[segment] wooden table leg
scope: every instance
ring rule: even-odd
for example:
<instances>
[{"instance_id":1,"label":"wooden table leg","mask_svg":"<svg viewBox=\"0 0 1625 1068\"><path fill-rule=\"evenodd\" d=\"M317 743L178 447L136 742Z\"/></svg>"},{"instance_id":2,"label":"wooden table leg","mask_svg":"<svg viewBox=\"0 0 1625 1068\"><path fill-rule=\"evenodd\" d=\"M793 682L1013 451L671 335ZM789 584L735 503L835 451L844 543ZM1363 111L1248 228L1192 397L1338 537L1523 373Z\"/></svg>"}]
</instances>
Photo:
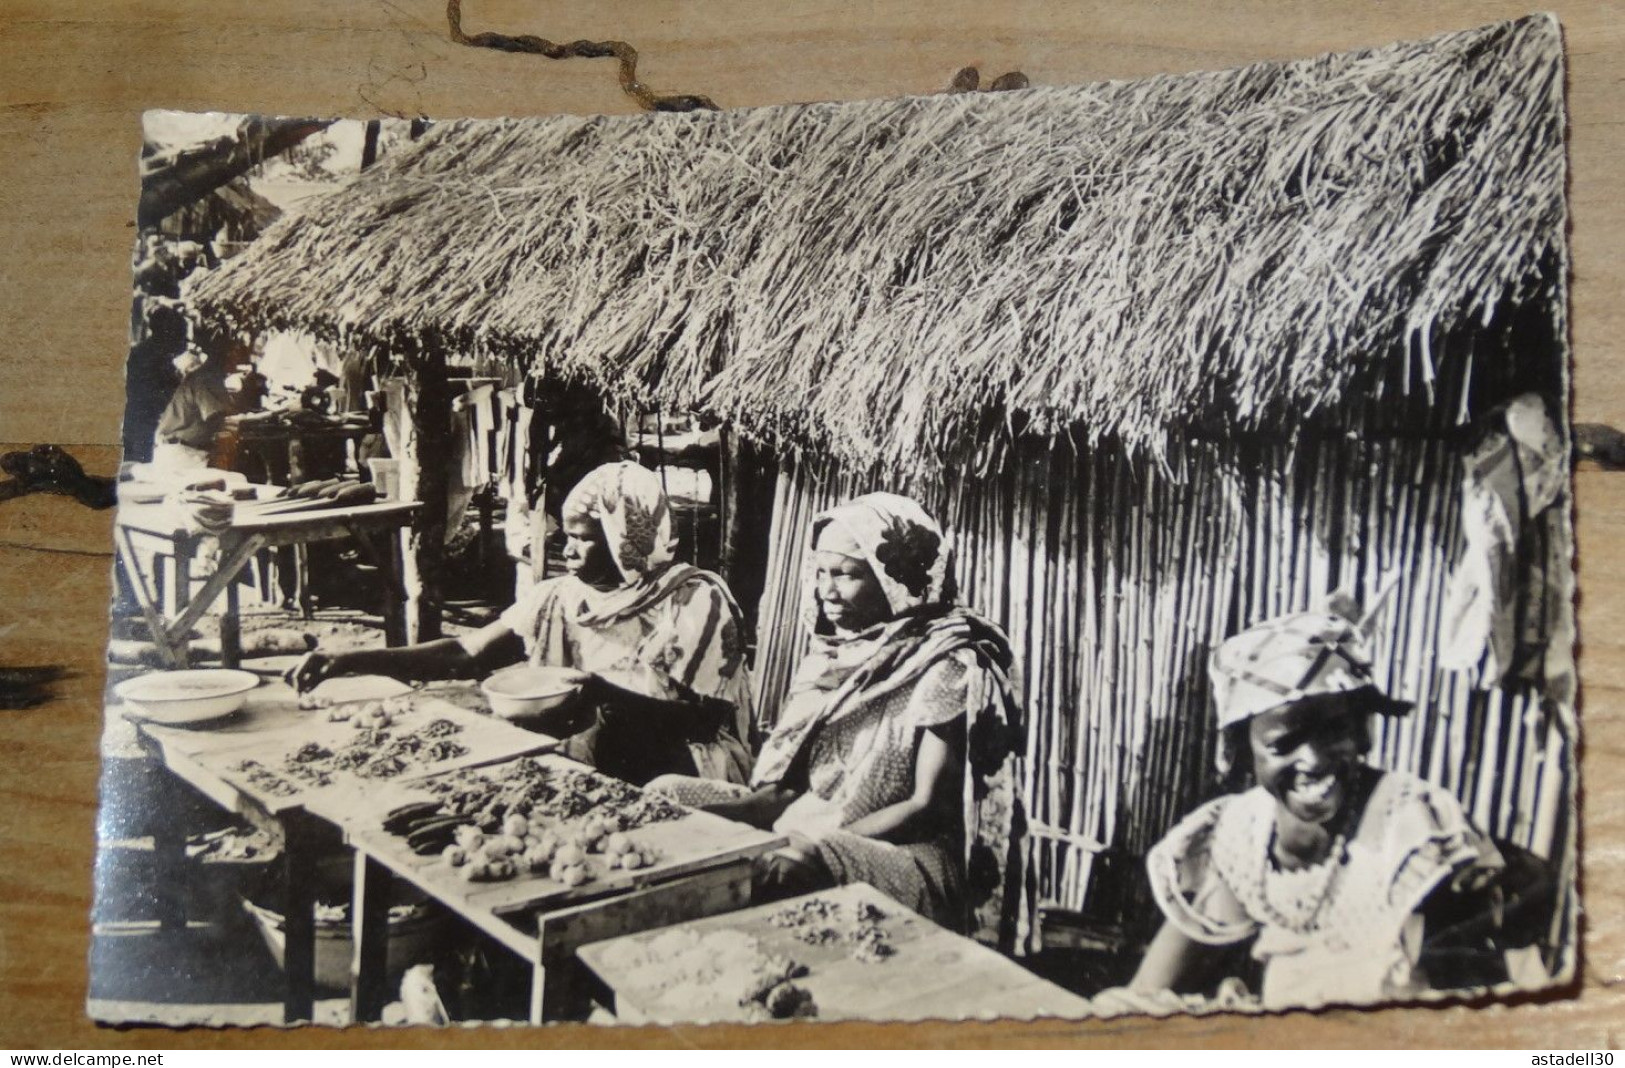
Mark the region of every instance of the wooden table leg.
<instances>
[{"instance_id":1,"label":"wooden table leg","mask_svg":"<svg viewBox=\"0 0 1625 1068\"><path fill-rule=\"evenodd\" d=\"M175 553L175 609L174 618L185 619L190 601L190 594L192 546L178 544ZM172 643L179 665L184 668L190 666L189 637L189 627L183 627Z\"/></svg>"},{"instance_id":2,"label":"wooden table leg","mask_svg":"<svg viewBox=\"0 0 1625 1068\"><path fill-rule=\"evenodd\" d=\"M309 559L308 547L303 542L294 546L299 611L303 620L313 619L313 598L310 586Z\"/></svg>"},{"instance_id":3,"label":"wooden table leg","mask_svg":"<svg viewBox=\"0 0 1625 1068\"><path fill-rule=\"evenodd\" d=\"M402 571L401 564L400 541L396 531L386 531L377 536L352 524L348 527L353 539L371 564L377 568L383 596L381 610L386 646L396 647L406 645L405 600L401 577Z\"/></svg>"},{"instance_id":4,"label":"wooden table leg","mask_svg":"<svg viewBox=\"0 0 1625 1068\"><path fill-rule=\"evenodd\" d=\"M392 877L388 869L357 850L354 867L354 893L352 901L352 927L355 950L352 964L351 987L351 1009L353 1022L374 1022L382 1019L382 1010L390 999L387 981L387 961L389 893Z\"/></svg>"},{"instance_id":5,"label":"wooden table leg","mask_svg":"<svg viewBox=\"0 0 1625 1068\"><path fill-rule=\"evenodd\" d=\"M383 537L381 558L385 563L387 585L384 604L386 644L390 646L403 646L407 644L407 621L406 598L401 538L397 531L390 531Z\"/></svg>"},{"instance_id":6,"label":"wooden table leg","mask_svg":"<svg viewBox=\"0 0 1625 1068\"><path fill-rule=\"evenodd\" d=\"M286 985L284 1004L284 1022L310 1021L313 1017L314 995L316 874L315 865L317 851L314 818L301 811L287 813L282 819L284 843L284 966Z\"/></svg>"},{"instance_id":7,"label":"wooden table leg","mask_svg":"<svg viewBox=\"0 0 1625 1068\"><path fill-rule=\"evenodd\" d=\"M185 931L187 924L185 892L190 882L185 853L186 824L175 815L180 809L182 791L166 770L157 775L153 799L159 806L153 826L156 889L154 905L161 931ZM154 765L161 769L161 762L155 759Z\"/></svg>"},{"instance_id":8,"label":"wooden table leg","mask_svg":"<svg viewBox=\"0 0 1625 1068\"><path fill-rule=\"evenodd\" d=\"M223 592L229 596L236 594L236 578L252 557L263 540L255 534L226 548L224 544L215 572L208 577L196 595L180 614L179 618L167 625L166 631L172 644L179 644ZM240 636L234 629L239 625L233 598L226 614L233 629L229 636L231 641L237 642ZM227 618L222 618L222 642L227 640Z\"/></svg>"},{"instance_id":9,"label":"wooden table leg","mask_svg":"<svg viewBox=\"0 0 1625 1068\"><path fill-rule=\"evenodd\" d=\"M539 1025L547 1022L547 997L555 992L549 989L547 982L547 965L537 962L532 965L533 972L529 1020L532 1025Z\"/></svg>"},{"instance_id":10,"label":"wooden table leg","mask_svg":"<svg viewBox=\"0 0 1625 1068\"><path fill-rule=\"evenodd\" d=\"M225 609L220 621L220 637L222 664L224 668L239 668L241 660L240 602L240 591L238 582L234 578L227 584Z\"/></svg>"}]
</instances>

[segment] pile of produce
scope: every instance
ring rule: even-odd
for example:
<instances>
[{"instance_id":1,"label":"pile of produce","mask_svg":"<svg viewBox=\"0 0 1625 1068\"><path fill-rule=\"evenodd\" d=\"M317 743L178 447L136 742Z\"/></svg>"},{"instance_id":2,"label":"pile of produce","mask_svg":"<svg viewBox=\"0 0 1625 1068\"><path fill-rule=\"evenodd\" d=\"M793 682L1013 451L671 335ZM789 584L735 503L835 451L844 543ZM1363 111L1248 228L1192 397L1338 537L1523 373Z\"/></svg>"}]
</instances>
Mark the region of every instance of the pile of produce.
<instances>
[{"instance_id":1,"label":"pile of produce","mask_svg":"<svg viewBox=\"0 0 1625 1068\"><path fill-rule=\"evenodd\" d=\"M236 769L246 774L251 785L277 796L291 796L306 788L329 787L341 773L370 780L390 779L415 768L429 767L465 756L469 750L453 737L463 731L462 726L448 719L435 719L414 730L401 730L398 720L414 711L407 698L394 698L384 701L355 702L348 705L330 705L329 720L350 723L357 729L353 737L335 749L311 740L289 755L275 769L252 759L241 762Z\"/></svg>"},{"instance_id":2,"label":"pile of produce","mask_svg":"<svg viewBox=\"0 0 1625 1068\"><path fill-rule=\"evenodd\" d=\"M424 785L439 799L406 805L388 815L384 830L403 838L417 855L438 855L466 881L503 881L523 875L542 876L572 888L593 880L599 870L635 870L653 865L659 859L653 850L634 841L627 833L648 824L684 818L686 810L620 781L590 771L547 766L529 757L510 764L494 779L489 771L463 770Z\"/></svg>"},{"instance_id":3,"label":"pile of produce","mask_svg":"<svg viewBox=\"0 0 1625 1068\"><path fill-rule=\"evenodd\" d=\"M815 1017L818 1011L811 992L798 982L811 973L805 965L790 958L766 953L757 938L735 930L698 931L678 925L643 937L622 940L606 951L604 962L624 974L633 975L659 1005L659 1019L692 1022L745 1019L754 1020Z\"/></svg>"},{"instance_id":4,"label":"pile of produce","mask_svg":"<svg viewBox=\"0 0 1625 1068\"><path fill-rule=\"evenodd\" d=\"M741 1007L774 1019L808 1018L817 1016L817 1008L811 992L792 981L811 974L806 966L789 958L774 956L760 959L754 966L746 988L739 1001Z\"/></svg>"},{"instance_id":5,"label":"pile of produce","mask_svg":"<svg viewBox=\"0 0 1625 1068\"><path fill-rule=\"evenodd\" d=\"M366 504L373 502L377 496L376 489L369 483L363 482L358 478L342 477L329 479L307 481L283 488L275 495L275 499L304 500L330 500L336 505Z\"/></svg>"},{"instance_id":6,"label":"pile of produce","mask_svg":"<svg viewBox=\"0 0 1625 1068\"><path fill-rule=\"evenodd\" d=\"M770 916L769 923L785 930L798 940L811 945L848 947L852 958L865 963L877 963L897 953L883 924L888 914L866 901L850 911L840 903L819 897L812 897L781 909Z\"/></svg>"}]
</instances>

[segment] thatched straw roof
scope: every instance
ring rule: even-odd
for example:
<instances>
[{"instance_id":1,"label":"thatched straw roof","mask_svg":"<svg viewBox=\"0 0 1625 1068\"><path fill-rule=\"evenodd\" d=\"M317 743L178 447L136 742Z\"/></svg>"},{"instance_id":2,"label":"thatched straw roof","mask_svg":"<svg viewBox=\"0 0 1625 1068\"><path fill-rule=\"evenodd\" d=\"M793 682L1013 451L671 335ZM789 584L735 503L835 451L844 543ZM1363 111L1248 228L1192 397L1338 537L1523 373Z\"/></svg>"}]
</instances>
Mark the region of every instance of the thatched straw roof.
<instances>
[{"instance_id":1,"label":"thatched straw roof","mask_svg":"<svg viewBox=\"0 0 1625 1068\"><path fill-rule=\"evenodd\" d=\"M1555 20L1536 17L1426 41L1287 64L1078 87L675 115L450 122L270 233L194 294L204 308L248 327L296 326L405 349L425 344L532 359L645 402L705 406L762 437L904 471L957 448L1009 416L1034 433L1072 432L1154 450L1195 427L1247 432L1297 424L1380 382L1420 390L1436 372L1430 345L1529 295L1563 258L1564 184L1561 41Z\"/></svg>"}]
</instances>

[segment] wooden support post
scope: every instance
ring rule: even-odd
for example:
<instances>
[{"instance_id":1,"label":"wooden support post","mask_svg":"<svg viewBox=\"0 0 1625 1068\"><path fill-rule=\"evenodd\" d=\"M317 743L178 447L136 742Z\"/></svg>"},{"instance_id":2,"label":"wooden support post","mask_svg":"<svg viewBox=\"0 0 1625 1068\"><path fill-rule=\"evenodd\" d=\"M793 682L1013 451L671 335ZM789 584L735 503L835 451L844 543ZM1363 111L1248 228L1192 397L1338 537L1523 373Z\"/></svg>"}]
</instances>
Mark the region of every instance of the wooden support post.
<instances>
[{"instance_id":1,"label":"wooden support post","mask_svg":"<svg viewBox=\"0 0 1625 1068\"><path fill-rule=\"evenodd\" d=\"M406 639L413 644L441 637L443 595L440 588L449 497L449 472L445 458L450 455L451 398L444 355L436 350L414 359L406 393L408 411L403 413L404 437L400 471L405 498L423 502L407 541L402 578L406 593Z\"/></svg>"},{"instance_id":2,"label":"wooden support post","mask_svg":"<svg viewBox=\"0 0 1625 1068\"><path fill-rule=\"evenodd\" d=\"M234 669L240 667L241 659L240 602L240 591L238 582L234 576L228 581L226 589L226 607L220 621L221 662L223 667Z\"/></svg>"},{"instance_id":3,"label":"wooden support post","mask_svg":"<svg viewBox=\"0 0 1625 1068\"><path fill-rule=\"evenodd\" d=\"M745 615L747 625L755 630L760 602L766 587L776 473L762 450L730 429L722 430L718 475L720 479L719 505L721 533L720 570Z\"/></svg>"},{"instance_id":4,"label":"wooden support post","mask_svg":"<svg viewBox=\"0 0 1625 1068\"><path fill-rule=\"evenodd\" d=\"M314 908L316 903L315 862L317 847L314 818L299 809L283 817L284 843L283 870L284 886L283 903L285 995L284 1000L284 1022L310 1021L313 1017L314 1003L315 933Z\"/></svg>"},{"instance_id":5,"label":"wooden support post","mask_svg":"<svg viewBox=\"0 0 1625 1068\"><path fill-rule=\"evenodd\" d=\"M351 1011L353 1022L374 1022L381 1019L384 1006L388 1001L387 964L389 889L392 877L388 869L358 851L355 856L352 913L354 952L352 963Z\"/></svg>"},{"instance_id":6,"label":"wooden support post","mask_svg":"<svg viewBox=\"0 0 1625 1068\"><path fill-rule=\"evenodd\" d=\"M175 616L184 623L171 643L180 667L190 667L189 635L191 622L186 620L191 594L191 562L195 549L195 543L189 539L177 539L174 570L175 590Z\"/></svg>"}]
</instances>

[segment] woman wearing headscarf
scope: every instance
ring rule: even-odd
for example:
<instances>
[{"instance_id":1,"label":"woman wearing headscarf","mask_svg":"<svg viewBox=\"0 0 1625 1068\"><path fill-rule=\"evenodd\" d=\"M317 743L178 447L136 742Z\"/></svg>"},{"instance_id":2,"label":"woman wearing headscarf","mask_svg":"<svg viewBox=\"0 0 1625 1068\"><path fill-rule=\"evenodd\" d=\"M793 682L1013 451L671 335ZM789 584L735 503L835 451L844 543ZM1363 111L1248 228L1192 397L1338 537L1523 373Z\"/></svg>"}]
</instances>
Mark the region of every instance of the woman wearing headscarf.
<instances>
[{"instance_id":1,"label":"woman wearing headscarf","mask_svg":"<svg viewBox=\"0 0 1625 1068\"><path fill-rule=\"evenodd\" d=\"M472 677L525 659L532 665L574 669L580 690L573 707L576 730L566 740L565 753L638 784L662 773L679 772L742 782L749 764L743 744L752 716L740 613L721 578L676 560L672 516L658 476L633 462L619 462L595 468L571 491L563 505L565 575L539 583L495 622L471 635L400 648L310 654L289 675L302 692L333 675L372 673L407 679Z\"/></svg>"},{"instance_id":2,"label":"woman wearing headscarf","mask_svg":"<svg viewBox=\"0 0 1625 1068\"><path fill-rule=\"evenodd\" d=\"M1367 637L1356 622L1339 613L1315 611L1267 619L1224 641L1209 664L1219 731L1218 771L1251 782L1249 788L1212 799L1175 825L1146 857L1150 889L1165 918L1129 988L1105 991L1095 999L1098 1011L1168 1011L1182 1007L1180 994L1204 990L1220 979L1225 998L1239 998L1239 976L1221 974L1236 959L1226 948L1247 945L1262 967L1261 1002L1268 1010L1407 998L1432 990L1487 986L1507 979L1505 951L1529 944L1549 909L1550 884L1538 860L1500 848L1473 825L1452 793L1410 774L1366 764L1375 717L1405 715L1411 706L1388 696L1377 684Z\"/></svg>"},{"instance_id":3,"label":"woman wearing headscarf","mask_svg":"<svg viewBox=\"0 0 1625 1068\"><path fill-rule=\"evenodd\" d=\"M802 620L811 638L775 726L756 761L749 786L665 776L650 785L681 802L788 835L791 843L758 869L758 899L770 899L849 882L866 881L921 914L1010 950L1028 937L1021 844L1024 821L1015 792L1014 764L1022 733L1009 643L994 625L954 602L948 538L912 499L875 492L824 513L814 519L806 559Z\"/></svg>"}]
</instances>

